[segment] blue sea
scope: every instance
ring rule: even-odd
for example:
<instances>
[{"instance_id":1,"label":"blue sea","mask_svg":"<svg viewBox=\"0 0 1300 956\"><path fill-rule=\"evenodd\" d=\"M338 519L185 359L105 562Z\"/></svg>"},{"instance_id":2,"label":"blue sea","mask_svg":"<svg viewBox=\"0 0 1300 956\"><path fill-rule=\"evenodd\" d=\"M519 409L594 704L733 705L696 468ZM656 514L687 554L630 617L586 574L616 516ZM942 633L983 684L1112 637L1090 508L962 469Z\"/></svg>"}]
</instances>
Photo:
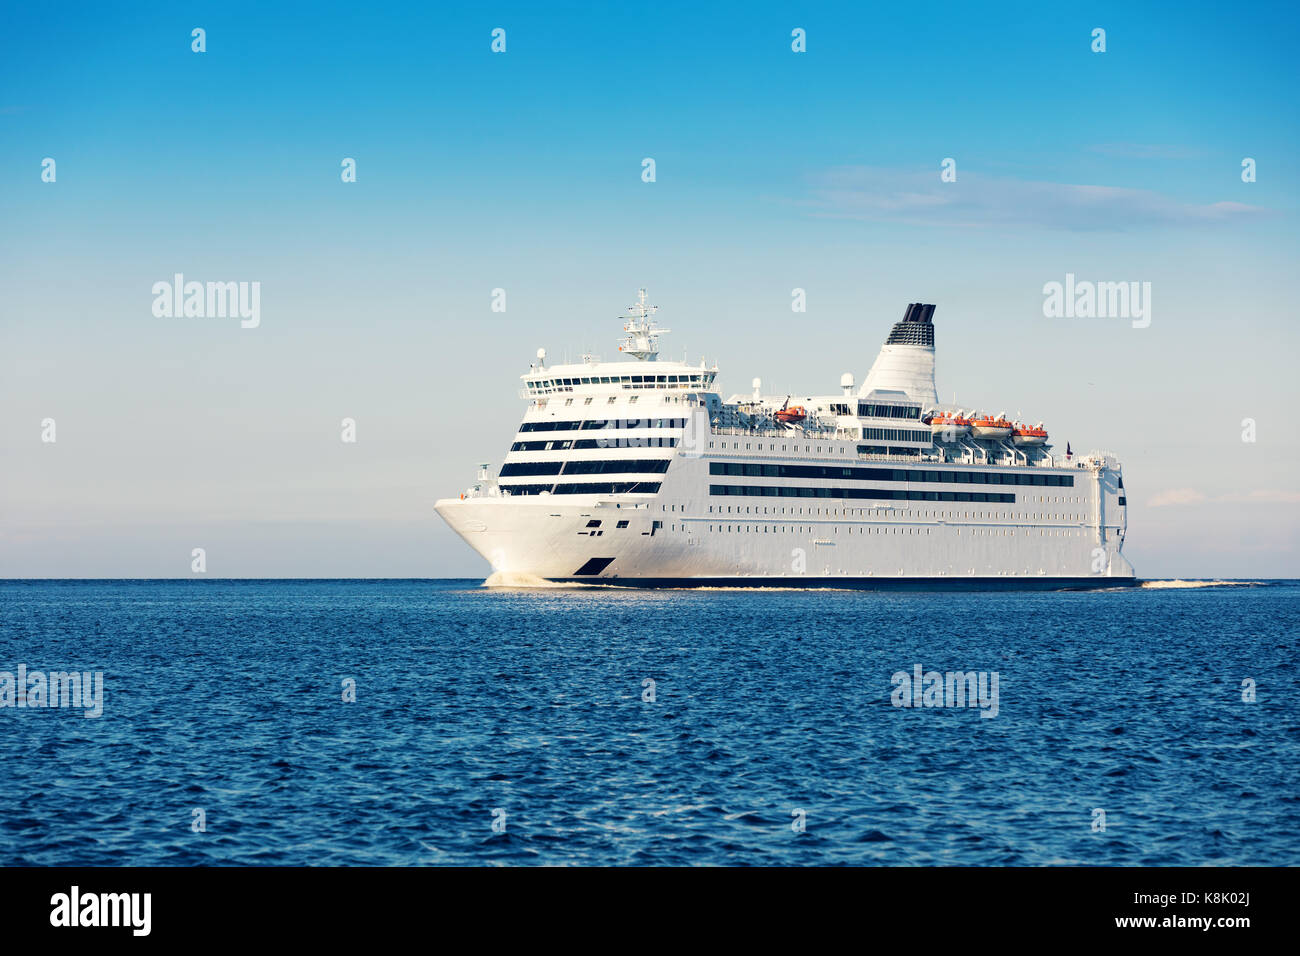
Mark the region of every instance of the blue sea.
<instances>
[{"instance_id":1,"label":"blue sea","mask_svg":"<svg viewBox=\"0 0 1300 956\"><path fill-rule=\"evenodd\" d=\"M87 719L85 707L0 706L0 857L6 865L845 864L1300 865L1300 584L1249 581L1210 587L1162 586L1100 592L898 593L774 590L487 589L470 580L172 580L0 582L0 670L103 672L102 716ZM902 706L895 675L937 671L997 674L997 706Z\"/></svg>"}]
</instances>

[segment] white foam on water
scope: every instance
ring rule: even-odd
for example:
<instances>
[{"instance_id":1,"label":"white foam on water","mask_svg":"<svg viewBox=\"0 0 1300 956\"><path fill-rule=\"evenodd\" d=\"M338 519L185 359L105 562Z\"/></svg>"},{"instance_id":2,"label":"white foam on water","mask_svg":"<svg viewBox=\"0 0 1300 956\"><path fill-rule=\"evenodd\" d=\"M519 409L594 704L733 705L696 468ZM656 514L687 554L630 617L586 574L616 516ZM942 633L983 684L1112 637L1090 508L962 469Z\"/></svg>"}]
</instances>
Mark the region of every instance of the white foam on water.
<instances>
[{"instance_id":1,"label":"white foam on water","mask_svg":"<svg viewBox=\"0 0 1300 956\"><path fill-rule=\"evenodd\" d=\"M483 583L482 587L495 588L562 588L570 586L554 582L529 573L515 572L493 572Z\"/></svg>"}]
</instances>

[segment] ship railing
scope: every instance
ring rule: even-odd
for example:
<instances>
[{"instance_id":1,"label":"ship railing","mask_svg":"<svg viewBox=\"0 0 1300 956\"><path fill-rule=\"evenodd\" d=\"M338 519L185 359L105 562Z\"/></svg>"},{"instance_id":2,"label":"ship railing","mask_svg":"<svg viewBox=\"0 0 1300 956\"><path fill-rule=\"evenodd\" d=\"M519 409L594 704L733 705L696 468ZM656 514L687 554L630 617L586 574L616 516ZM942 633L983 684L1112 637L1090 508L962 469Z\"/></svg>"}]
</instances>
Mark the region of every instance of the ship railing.
<instances>
[{"instance_id":1,"label":"ship railing","mask_svg":"<svg viewBox=\"0 0 1300 956\"><path fill-rule=\"evenodd\" d=\"M853 440L851 436L838 433L836 429L776 428L750 428L735 426L710 426L710 435L743 437L772 438L782 437L794 440Z\"/></svg>"},{"instance_id":2,"label":"ship railing","mask_svg":"<svg viewBox=\"0 0 1300 956\"><path fill-rule=\"evenodd\" d=\"M905 455L889 455L862 453L857 453L856 460L867 461L898 462L907 463L941 463L940 459L933 457Z\"/></svg>"},{"instance_id":3,"label":"ship railing","mask_svg":"<svg viewBox=\"0 0 1300 956\"><path fill-rule=\"evenodd\" d=\"M1042 467L1047 468L1073 466L1074 460L1066 461L1064 454L1054 454L1041 448L1034 449L1009 446L1001 442L994 443L990 448L981 447L964 440L953 446L941 446L941 453L930 459L943 463L1022 468Z\"/></svg>"}]
</instances>

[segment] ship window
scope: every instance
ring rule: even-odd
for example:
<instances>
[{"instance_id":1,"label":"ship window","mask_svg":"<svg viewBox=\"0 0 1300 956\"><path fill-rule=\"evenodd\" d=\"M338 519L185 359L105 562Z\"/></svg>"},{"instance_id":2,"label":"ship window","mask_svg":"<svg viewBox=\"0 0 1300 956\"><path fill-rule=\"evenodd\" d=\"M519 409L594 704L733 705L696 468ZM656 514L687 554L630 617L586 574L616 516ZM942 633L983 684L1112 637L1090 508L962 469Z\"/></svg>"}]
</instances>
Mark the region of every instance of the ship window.
<instances>
[{"instance_id":1,"label":"ship window","mask_svg":"<svg viewBox=\"0 0 1300 956\"><path fill-rule=\"evenodd\" d=\"M657 494L662 484L657 482L623 481L624 482L590 483L563 483L555 485L552 490L552 494Z\"/></svg>"},{"instance_id":2,"label":"ship window","mask_svg":"<svg viewBox=\"0 0 1300 956\"><path fill-rule=\"evenodd\" d=\"M560 473L561 462L513 462L504 464L500 472L501 477L524 476L533 476L556 475Z\"/></svg>"}]
</instances>

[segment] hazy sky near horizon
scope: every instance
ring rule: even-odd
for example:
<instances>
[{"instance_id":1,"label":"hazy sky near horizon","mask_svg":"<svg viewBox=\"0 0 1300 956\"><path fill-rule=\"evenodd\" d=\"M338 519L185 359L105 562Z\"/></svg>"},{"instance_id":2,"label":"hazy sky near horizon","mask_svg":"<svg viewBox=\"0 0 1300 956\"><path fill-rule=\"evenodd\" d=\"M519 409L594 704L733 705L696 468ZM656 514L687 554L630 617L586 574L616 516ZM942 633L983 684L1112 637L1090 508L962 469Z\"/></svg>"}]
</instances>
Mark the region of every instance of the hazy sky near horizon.
<instances>
[{"instance_id":1,"label":"hazy sky near horizon","mask_svg":"<svg viewBox=\"0 0 1300 956\"><path fill-rule=\"evenodd\" d=\"M432 512L434 500L463 491L479 462L501 462L523 411L517 380L540 345L552 358L614 352L622 312L642 285L661 310L664 355L717 361L727 395L762 377L766 391L832 392L845 370L861 378L908 301L935 302L940 398L1046 422L1055 442L1119 455L1131 504L1125 552L1142 577L1300 577L1300 453L1289 424L1297 396L1298 12L1293 5L1124 4L726 5L330 5L227 4L8 6L0 46L0 577L188 577L193 547L205 548L209 576L477 576L488 569ZM260 282L260 325L245 329L237 319L155 317L153 285L180 272L187 280ZM1151 283L1151 321L1044 317L1043 285L1077 279ZM807 290L807 314L790 312L793 288ZM340 441L342 418L357 420L357 442ZM492 289L506 289L507 312L491 312ZM206 53L191 52L193 27L206 29ZM343 158L356 159L356 183L340 181ZM956 160L957 182L940 182L940 163ZM806 30L807 52L791 52L793 28ZM1106 29L1106 52L1091 51L1093 28ZM496 27L506 30L506 53L489 49ZM42 442L42 420L55 419L57 442ZM641 181L644 157L655 159L656 182ZM1256 161L1257 182L1242 182L1245 157ZM41 181L44 158L56 160L56 181Z\"/></svg>"}]
</instances>

